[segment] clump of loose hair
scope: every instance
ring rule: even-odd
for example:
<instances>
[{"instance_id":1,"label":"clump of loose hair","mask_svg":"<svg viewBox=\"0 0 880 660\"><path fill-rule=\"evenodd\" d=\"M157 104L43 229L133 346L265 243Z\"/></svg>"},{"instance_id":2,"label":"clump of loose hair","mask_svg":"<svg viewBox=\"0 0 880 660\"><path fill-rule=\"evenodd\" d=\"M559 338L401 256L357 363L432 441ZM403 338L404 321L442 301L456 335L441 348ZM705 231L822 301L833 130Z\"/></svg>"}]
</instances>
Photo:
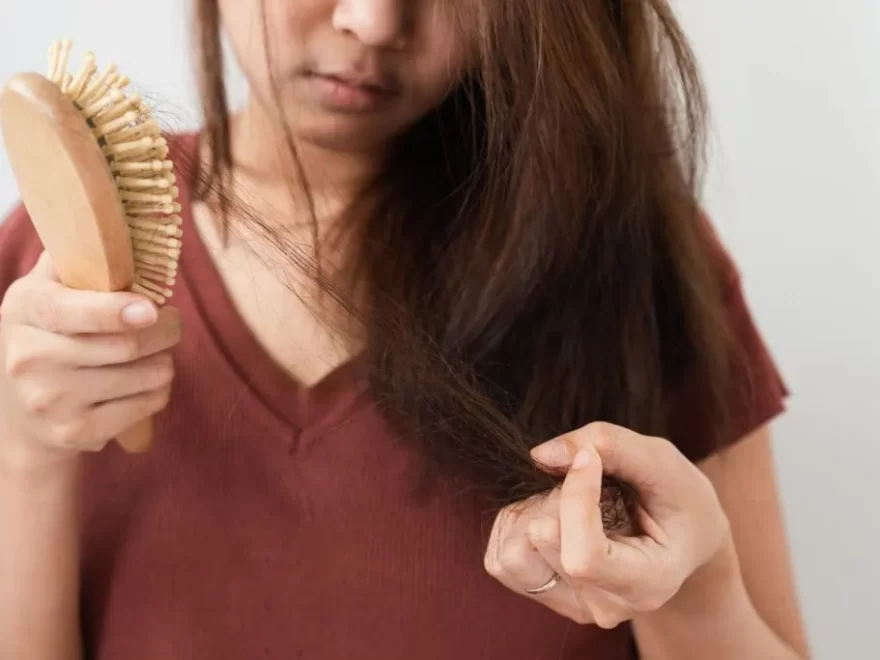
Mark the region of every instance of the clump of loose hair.
<instances>
[{"instance_id":1,"label":"clump of loose hair","mask_svg":"<svg viewBox=\"0 0 880 660\"><path fill-rule=\"evenodd\" d=\"M502 505L551 489L560 478L535 467L528 450L541 442L599 419L644 433L664 436L672 397L689 379L700 378L717 394L711 402L719 434L725 417L722 400L729 354L718 271L710 251L711 234L698 205L706 110L700 77L685 37L665 0L494 0L479 4L479 62L436 109L397 139L385 168L365 192L374 210L359 228L354 272L369 294L369 306L359 305L339 279L322 278L313 255L278 244L293 266L313 271L320 284L363 327L372 393L405 437L420 444L431 465L450 475L466 476ZM198 195L231 221L261 222L235 205L228 192L233 170L216 0L196 2L207 161L200 173ZM612 527L621 511L619 504L605 511Z\"/></svg>"}]
</instances>

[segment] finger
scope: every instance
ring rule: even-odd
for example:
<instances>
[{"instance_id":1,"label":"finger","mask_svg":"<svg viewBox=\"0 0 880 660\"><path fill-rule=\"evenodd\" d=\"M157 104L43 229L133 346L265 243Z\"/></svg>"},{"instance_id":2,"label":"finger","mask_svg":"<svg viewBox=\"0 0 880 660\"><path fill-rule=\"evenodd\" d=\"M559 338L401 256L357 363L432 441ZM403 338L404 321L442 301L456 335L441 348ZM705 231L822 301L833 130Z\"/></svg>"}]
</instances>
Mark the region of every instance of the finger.
<instances>
[{"instance_id":1,"label":"finger","mask_svg":"<svg viewBox=\"0 0 880 660\"><path fill-rule=\"evenodd\" d=\"M163 352L126 364L92 368L83 368L70 372L71 379L76 379L78 386L88 393L88 404L97 404L115 399L125 398L164 387L170 384L174 376L173 360L168 352Z\"/></svg>"},{"instance_id":2,"label":"finger","mask_svg":"<svg viewBox=\"0 0 880 660\"><path fill-rule=\"evenodd\" d=\"M84 423L83 435L88 441L88 449L96 451L102 449L110 439L114 438L149 416L155 415L166 407L170 396L170 387L165 387L124 398L116 399L98 405L91 409Z\"/></svg>"},{"instance_id":3,"label":"finger","mask_svg":"<svg viewBox=\"0 0 880 660\"><path fill-rule=\"evenodd\" d=\"M562 575L564 571L561 561L561 527L558 517L537 517L529 522L527 534L530 542L548 565L558 574Z\"/></svg>"},{"instance_id":4,"label":"finger","mask_svg":"<svg viewBox=\"0 0 880 660\"><path fill-rule=\"evenodd\" d=\"M535 549L555 572L561 574L563 573L560 557L561 547L560 542L561 536L559 515L561 511L559 507L561 490L557 488L541 501L541 515L532 515L526 522L528 540Z\"/></svg>"},{"instance_id":5,"label":"finger","mask_svg":"<svg viewBox=\"0 0 880 660\"><path fill-rule=\"evenodd\" d=\"M549 496L530 500L525 503L507 508L499 514L491 533L486 556L486 567L489 573L508 589L538 602L561 615L581 624L596 623L591 604L582 589L576 591L565 579L559 560L559 535L558 512L559 490L555 489ZM538 593L529 592L545 585L550 587ZM558 574L559 580L552 581ZM544 563L539 562L536 554Z\"/></svg>"},{"instance_id":6,"label":"finger","mask_svg":"<svg viewBox=\"0 0 880 660\"><path fill-rule=\"evenodd\" d=\"M603 610L597 612L595 608L596 602L603 602L601 593L588 586L577 586L569 582L561 563L560 552L560 526L558 516L558 496L554 515L538 515L530 516L526 519L527 537L532 549L546 562L547 569L540 572L542 578L538 579L539 571L511 571L502 581L509 588L515 590L565 616L581 624L597 623L609 621ZM536 593L533 591L543 586L549 587Z\"/></svg>"},{"instance_id":7,"label":"finger","mask_svg":"<svg viewBox=\"0 0 880 660\"><path fill-rule=\"evenodd\" d=\"M20 400L29 412L43 419L60 422L80 417L84 409L115 399L124 398L167 386L172 382L174 373L172 360L167 351L126 365L114 365L105 367L56 370L35 373L21 380L18 386Z\"/></svg>"},{"instance_id":8,"label":"finger","mask_svg":"<svg viewBox=\"0 0 880 660\"><path fill-rule=\"evenodd\" d=\"M558 515L559 507L557 498L556 515L536 517L530 521L528 534L531 542L542 557L561 577L561 581L551 590L531 596L565 615L575 614L574 619L579 623L593 623L603 628L612 628L629 618L629 609L626 602L614 594L588 584L574 584L566 581L566 574L561 562L561 527Z\"/></svg>"},{"instance_id":9,"label":"finger","mask_svg":"<svg viewBox=\"0 0 880 660\"><path fill-rule=\"evenodd\" d=\"M561 487L559 507L560 531L560 561L565 575L577 582L585 582L601 588L613 588L625 583L633 576L640 575L645 558L631 547L608 538L604 531L599 507L603 469L602 460L595 450L588 448L578 452Z\"/></svg>"},{"instance_id":10,"label":"finger","mask_svg":"<svg viewBox=\"0 0 880 660\"><path fill-rule=\"evenodd\" d=\"M601 491L601 461L593 449L582 449L575 457L560 490L559 514L560 522L560 560L564 573L576 579L584 579L593 577L608 550L609 540L604 533L599 506Z\"/></svg>"},{"instance_id":11,"label":"finger","mask_svg":"<svg viewBox=\"0 0 880 660\"><path fill-rule=\"evenodd\" d=\"M542 586L552 578L555 572L554 568L544 560L529 538L529 523L536 517L545 518L537 497L507 508L496 517L486 557L486 568L489 573L509 588L520 593Z\"/></svg>"},{"instance_id":12,"label":"finger","mask_svg":"<svg viewBox=\"0 0 880 660\"><path fill-rule=\"evenodd\" d=\"M614 475L637 490L643 495L665 491L670 484L669 472L675 470L682 456L673 445L664 439L641 435L623 427L605 423L592 423L582 428L554 439L535 448L532 452L533 458L543 466L551 468L569 468L579 450L592 447L600 455L605 472Z\"/></svg>"},{"instance_id":13,"label":"finger","mask_svg":"<svg viewBox=\"0 0 880 660\"><path fill-rule=\"evenodd\" d=\"M100 451L108 441L144 419L157 413L167 406L171 388L167 386L159 389L141 393L130 397L116 399L93 406L79 414L75 419L53 424L46 429L45 436L51 447L75 451Z\"/></svg>"},{"instance_id":14,"label":"finger","mask_svg":"<svg viewBox=\"0 0 880 660\"><path fill-rule=\"evenodd\" d=\"M101 334L60 335L31 326L13 326L7 348L6 363L7 371L20 374L27 370L39 369L46 365L58 365L70 367L96 367L128 363L171 349L180 342L182 330L178 311L169 307L159 310L159 321L148 328L121 333Z\"/></svg>"},{"instance_id":15,"label":"finger","mask_svg":"<svg viewBox=\"0 0 880 660\"><path fill-rule=\"evenodd\" d=\"M51 332L66 335L120 332L146 327L153 324L158 318L157 308L148 298L129 292L95 292L72 289L55 282L24 278L14 290L13 299L4 305L4 319L10 322L33 326Z\"/></svg>"},{"instance_id":16,"label":"finger","mask_svg":"<svg viewBox=\"0 0 880 660\"><path fill-rule=\"evenodd\" d=\"M70 364L83 367L96 367L129 363L168 351L176 346L182 338L182 326L178 309L166 307L159 310L159 321L153 325L141 330L103 335L81 335L73 337L61 336L64 340L70 341L78 350L65 353L71 357Z\"/></svg>"}]
</instances>

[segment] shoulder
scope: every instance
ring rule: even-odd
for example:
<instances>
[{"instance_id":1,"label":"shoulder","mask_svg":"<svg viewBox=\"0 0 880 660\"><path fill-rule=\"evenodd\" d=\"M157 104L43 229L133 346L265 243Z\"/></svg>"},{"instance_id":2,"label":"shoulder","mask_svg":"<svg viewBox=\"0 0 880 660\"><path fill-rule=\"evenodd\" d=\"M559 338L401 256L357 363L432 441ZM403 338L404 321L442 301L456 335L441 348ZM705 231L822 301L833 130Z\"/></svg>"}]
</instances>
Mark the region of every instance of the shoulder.
<instances>
[{"instance_id":1,"label":"shoulder","mask_svg":"<svg viewBox=\"0 0 880 660\"><path fill-rule=\"evenodd\" d=\"M0 297L13 282L28 272L37 261L42 250L42 244L37 233L23 204L18 203L6 217L0 223Z\"/></svg>"},{"instance_id":2,"label":"shoulder","mask_svg":"<svg viewBox=\"0 0 880 660\"><path fill-rule=\"evenodd\" d=\"M717 229L708 216L702 215L700 220L710 264L715 271L721 290L723 321L727 337L727 372L721 397L727 415L723 423L710 413L713 408L711 398L717 394L699 378L688 379L682 388L673 395L667 424L670 438L692 461L700 461L756 431L784 411L789 390L760 326L760 322L748 299L743 277L734 255L723 241Z\"/></svg>"},{"instance_id":3,"label":"shoulder","mask_svg":"<svg viewBox=\"0 0 880 660\"><path fill-rule=\"evenodd\" d=\"M724 303L729 303L729 299L740 285L740 272L733 254L723 239L711 216L706 211L701 211L697 216L696 222L699 235L703 242L704 247L707 253L707 259L714 271L717 279L721 286Z\"/></svg>"}]
</instances>

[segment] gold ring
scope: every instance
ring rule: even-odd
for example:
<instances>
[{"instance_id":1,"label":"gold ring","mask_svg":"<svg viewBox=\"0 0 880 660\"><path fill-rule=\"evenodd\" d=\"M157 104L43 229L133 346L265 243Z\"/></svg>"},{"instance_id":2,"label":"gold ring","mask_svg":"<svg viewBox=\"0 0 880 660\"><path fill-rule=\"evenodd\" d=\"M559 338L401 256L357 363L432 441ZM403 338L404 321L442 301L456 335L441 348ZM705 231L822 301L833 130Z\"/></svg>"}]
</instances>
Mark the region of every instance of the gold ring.
<instances>
[{"instance_id":1,"label":"gold ring","mask_svg":"<svg viewBox=\"0 0 880 660\"><path fill-rule=\"evenodd\" d=\"M544 584L536 588L530 589L525 590L526 593L532 595L536 595L544 593L552 589L557 585L561 578L561 577L558 573L554 573L552 577Z\"/></svg>"}]
</instances>

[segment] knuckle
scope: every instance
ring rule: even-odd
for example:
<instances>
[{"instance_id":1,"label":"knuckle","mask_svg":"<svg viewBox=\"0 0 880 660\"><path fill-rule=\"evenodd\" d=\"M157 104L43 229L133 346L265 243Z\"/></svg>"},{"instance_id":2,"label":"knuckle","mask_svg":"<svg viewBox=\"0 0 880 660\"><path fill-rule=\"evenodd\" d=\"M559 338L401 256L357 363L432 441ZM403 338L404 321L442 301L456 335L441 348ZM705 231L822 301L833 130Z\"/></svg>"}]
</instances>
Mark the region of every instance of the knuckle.
<instances>
[{"instance_id":1,"label":"knuckle","mask_svg":"<svg viewBox=\"0 0 880 660\"><path fill-rule=\"evenodd\" d=\"M614 438L615 432L615 428L613 424L602 421L595 421L588 424L586 428L591 437L595 441L607 441Z\"/></svg>"},{"instance_id":2,"label":"knuckle","mask_svg":"<svg viewBox=\"0 0 880 660\"><path fill-rule=\"evenodd\" d=\"M500 577L503 571L494 553L490 551L487 551L484 556L484 569L489 575L496 578Z\"/></svg>"},{"instance_id":3,"label":"knuckle","mask_svg":"<svg viewBox=\"0 0 880 660\"><path fill-rule=\"evenodd\" d=\"M528 545L524 539L518 538L508 540L503 544L499 554L499 562L503 571L513 573L518 573L527 569L532 560L532 553Z\"/></svg>"},{"instance_id":4,"label":"knuckle","mask_svg":"<svg viewBox=\"0 0 880 660\"><path fill-rule=\"evenodd\" d=\"M173 359L170 353L162 353L157 356L156 363L154 367L158 382L163 386L168 384L173 380L175 369Z\"/></svg>"},{"instance_id":5,"label":"knuckle","mask_svg":"<svg viewBox=\"0 0 880 660\"><path fill-rule=\"evenodd\" d=\"M17 379L26 375L31 369L36 361L36 357L32 352L27 350L23 344L10 344L6 347L4 365L5 373L13 379Z\"/></svg>"},{"instance_id":6,"label":"knuckle","mask_svg":"<svg viewBox=\"0 0 880 660\"><path fill-rule=\"evenodd\" d=\"M578 625L585 625L594 624L595 620L591 613L584 608L578 608L574 614L570 617L572 621Z\"/></svg>"},{"instance_id":7,"label":"knuckle","mask_svg":"<svg viewBox=\"0 0 880 660\"><path fill-rule=\"evenodd\" d=\"M174 365L173 356L170 351L165 351L160 353L156 355L157 366L166 372L174 370Z\"/></svg>"},{"instance_id":8,"label":"knuckle","mask_svg":"<svg viewBox=\"0 0 880 660\"><path fill-rule=\"evenodd\" d=\"M154 413L162 410L167 407L170 400L170 396L171 390L170 386L164 386L166 387L159 388L149 402L149 412Z\"/></svg>"},{"instance_id":9,"label":"knuckle","mask_svg":"<svg viewBox=\"0 0 880 660\"><path fill-rule=\"evenodd\" d=\"M120 362L131 362L141 357L143 350L143 337L138 333L131 333L120 335L117 341L116 356Z\"/></svg>"},{"instance_id":10,"label":"knuckle","mask_svg":"<svg viewBox=\"0 0 880 660\"><path fill-rule=\"evenodd\" d=\"M51 442L56 446L63 449L73 450L77 450L89 444L87 434L86 424L81 420L63 423L53 426L50 435Z\"/></svg>"},{"instance_id":11,"label":"knuckle","mask_svg":"<svg viewBox=\"0 0 880 660\"><path fill-rule=\"evenodd\" d=\"M98 453L105 449L110 442L110 438L97 436L93 436L85 439L82 443L81 441L79 445L76 449L83 452L94 453Z\"/></svg>"},{"instance_id":12,"label":"knuckle","mask_svg":"<svg viewBox=\"0 0 880 660\"><path fill-rule=\"evenodd\" d=\"M595 561L591 553L570 553L562 552L560 556L560 564L565 574L576 580L586 580L592 577L595 571Z\"/></svg>"},{"instance_id":13,"label":"knuckle","mask_svg":"<svg viewBox=\"0 0 880 660\"><path fill-rule=\"evenodd\" d=\"M60 398L60 393L52 388L44 385L33 385L23 389L21 393L21 400L26 411L34 415L42 415L52 410Z\"/></svg>"},{"instance_id":14,"label":"knuckle","mask_svg":"<svg viewBox=\"0 0 880 660\"><path fill-rule=\"evenodd\" d=\"M607 422L599 421L591 423L584 427L584 432L583 439L588 443L594 446L600 454L607 455L613 453L617 434L617 429L614 425Z\"/></svg>"},{"instance_id":15,"label":"knuckle","mask_svg":"<svg viewBox=\"0 0 880 660\"><path fill-rule=\"evenodd\" d=\"M621 617L613 613L602 610L597 610L594 614L593 618L595 625L602 629L609 630L616 628L623 620Z\"/></svg>"},{"instance_id":16,"label":"knuckle","mask_svg":"<svg viewBox=\"0 0 880 660\"><path fill-rule=\"evenodd\" d=\"M611 438L614 434L614 425L603 421L595 421L588 424L586 428L592 437L597 440Z\"/></svg>"},{"instance_id":17,"label":"knuckle","mask_svg":"<svg viewBox=\"0 0 880 660\"><path fill-rule=\"evenodd\" d=\"M553 519L545 517L537 517L529 522L529 536L534 541L544 545L552 545L557 543L559 538L559 527L558 522Z\"/></svg>"},{"instance_id":18,"label":"knuckle","mask_svg":"<svg viewBox=\"0 0 880 660\"><path fill-rule=\"evenodd\" d=\"M651 437L647 440L652 443L654 449L662 460L669 461L678 461L685 457L684 456L677 446L668 440L660 437Z\"/></svg>"}]
</instances>

